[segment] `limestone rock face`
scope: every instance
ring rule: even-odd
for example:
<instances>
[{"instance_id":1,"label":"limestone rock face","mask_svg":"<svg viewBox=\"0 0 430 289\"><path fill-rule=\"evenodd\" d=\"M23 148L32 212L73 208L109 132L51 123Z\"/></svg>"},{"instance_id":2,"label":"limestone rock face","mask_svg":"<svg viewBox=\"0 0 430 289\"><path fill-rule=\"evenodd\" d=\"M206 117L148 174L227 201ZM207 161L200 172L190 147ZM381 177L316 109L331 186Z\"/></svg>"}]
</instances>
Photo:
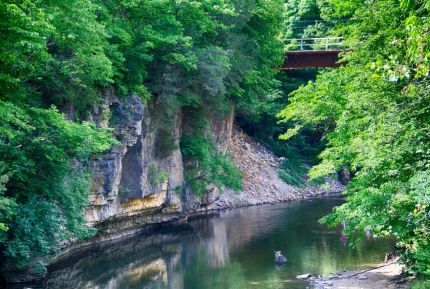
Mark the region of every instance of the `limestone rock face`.
<instances>
[{"instance_id":1,"label":"limestone rock face","mask_svg":"<svg viewBox=\"0 0 430 289\"><path fill-rule=\"evenodd\" d=\"M184 183L182 159L179 147L181 116L179 111L173 121L174 125L167 128L161 126L154 115L157 111L156 106L151 104L144 106L139 98L132 96L120 99L109 90L106 94L106 102L94 111L93 119L100 127L113 127L115 138L121 142L100 158L92 163L92 182L90 202L86 212L87 223L110 232L114 229L107 225L111 223L122 230L142 223L136 220L120 224L122 219L127 220L132 217L144 214L159 215L154 222L163 221L163 214L169 215L182 213L182 209L180 197L180 189ZM159 144L163 141L171 141L169 152L160 153L158 149L166 144ZM159 140L164 134L168 140Z\"/></svg>"},{"instance_id":2,"label":"limestone rock face","mask_svg":"<svg viewBox=\"0 0 430 289\"><path fill-rule=\"evenodd\" d=\"M182 156L179 147L181 132L191 129L186 118L191 116L187 111L166 112L162 104L153 101L143 105L139 98L135 96L120 98L116 96L113 90L109 89L103 92L105 99L104 103L94 109L91 119L100 127L110 127L114 129L114 136L120 143L91 164L92 176L92 183L90 201L85 213L88 224L97 228L99 233L98 237L102 239L118 237L135 232L144 226L178 220L194 212L204 210L216 200L212 197L220 194L219 189L215 187L208 188L208 194L200 198L195 197L185 183L184 178ZM234 117L233 108L231 113L221 118L214 115L208 115L208 119L211 123L213 139L220 152L224 153L229 151Z\"/></svg>"},{"instance_id":3,"label":"limestone rock face","mask_svg":"<svg viewBox=\"0 0 430 289\"><path fill-rule=\"evenodd\" d=\"M214 141L217 145L218 149L221 153L225 153L230 151L234 120L234 111L232 110L227 116L221 119L218 118L214 115L209 115L209 119L211 122L211 128L213 132L214 137Z\"/></svg>"}]
</instances>

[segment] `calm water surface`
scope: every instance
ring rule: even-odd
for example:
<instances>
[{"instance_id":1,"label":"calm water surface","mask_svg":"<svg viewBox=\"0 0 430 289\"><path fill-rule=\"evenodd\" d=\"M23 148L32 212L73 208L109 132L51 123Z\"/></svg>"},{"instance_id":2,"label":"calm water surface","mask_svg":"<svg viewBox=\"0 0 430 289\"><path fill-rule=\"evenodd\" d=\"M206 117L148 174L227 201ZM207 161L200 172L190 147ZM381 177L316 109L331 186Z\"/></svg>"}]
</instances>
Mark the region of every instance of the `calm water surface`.
<instances>
[{"instance_id":1,"label":"calm water surface","mask_svg":"<svg viewBox=\"0 0 430 289\"><path fill-rule=\"evenodd\" d=\"M192 221L188 230L164 232L148 236L138 236L125 241L102 245L80 253L51 267L49 277L44 284L34 285L26 287L49 289L53 288L72 289L90 288L107 289L167 288L172 289L257 289L274 288L303 289L308 283L294 279L297 274L307 273L324 275L344 269L354 269L368 266L382 261L385 253L391 249L392 242L388 240L362 240L355 249L344 246L340 240L340 229L329 229L319 224L317 220L342 201L338 199L315 199L295 203L254 207L225 212L220 215ZM280 267L273 264L273 250L281 250L288 259L288 263Z\"/></svg>"}]
</instances>

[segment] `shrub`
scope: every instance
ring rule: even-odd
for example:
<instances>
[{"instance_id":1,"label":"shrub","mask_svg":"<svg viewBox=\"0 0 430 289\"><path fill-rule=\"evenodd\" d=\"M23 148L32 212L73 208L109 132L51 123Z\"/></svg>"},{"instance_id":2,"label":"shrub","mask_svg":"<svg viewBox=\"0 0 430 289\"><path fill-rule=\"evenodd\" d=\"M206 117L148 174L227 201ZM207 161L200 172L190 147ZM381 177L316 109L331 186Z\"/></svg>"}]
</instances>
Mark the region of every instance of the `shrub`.
<instances>
[{"instance_id":1,"label":"shrub","mask_svg":"<svg viewBox=\"0 0 430 289\"><path fill-rule=\"evenodd\" d=\"M213 184L219 187L224 186L230 187L236 191L240 191L242 184L242 174L231 161L230 155L226 154L223 155L218 152L214 144L206 137L196 134L182 136L180 144L181 150L186 161L185 170L185 177L193 192L197 195L205 193L206 189L209 184Z\"/></svg>"},{"instance_id":2,"label":"shrub","mask_svg":"<svg viewBox=\"0 0 430 289\"><path fill-rule=\"evenodd\" d=\"M77 123L67 120L55 108L44 109L21 107L0 101L0 154L3 158L0 162L0 245L7 264L21 268L27 265L32 258L52 256L59 248L61 240L81 239L92 234L92 230L86 228L83 211L88 201L90 175L86 172L86 165L93 153L104 151L116 142L111 138L111 131L104 129L96 129L92 123Z\"/></svg>"}]
</instances>

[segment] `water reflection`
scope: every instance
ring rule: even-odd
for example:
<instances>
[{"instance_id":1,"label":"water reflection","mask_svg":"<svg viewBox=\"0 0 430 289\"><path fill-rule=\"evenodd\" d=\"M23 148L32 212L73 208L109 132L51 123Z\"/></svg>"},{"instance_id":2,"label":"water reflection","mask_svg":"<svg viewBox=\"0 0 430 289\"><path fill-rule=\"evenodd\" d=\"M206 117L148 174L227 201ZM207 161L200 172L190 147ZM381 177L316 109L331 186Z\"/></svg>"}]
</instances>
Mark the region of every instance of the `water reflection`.
<instances>
[{"instance_id":1,"label":"water reflection","mask_svg":"<svg viewBox=\"0 0 430 289\"><path fill-rule=\"evenodd\" d=\"M164 232L149 236L138 236L128 240L111 244L101 245L79 253L70 258L57 263L50 268L51 273L45 283L25 287L49 289L53 288L76 289L86 288L109 289L142 288L197 289L287 288L292 289L305 288L307 284L294 279L297 274L308 273L325 275L343 269L352 269L380 262L391 245L391 241L364 239L358 244L356 249L345 247L339 242L340 234L339 229L327 229L316 221L342 200L330 199L321 199L295 203L250 208L226 212L214 217L197 220L190 223L188 230ZM286 266L278 267L273 263L273 250L281 250L288 259Z\"/></svg>"}]
</instances>

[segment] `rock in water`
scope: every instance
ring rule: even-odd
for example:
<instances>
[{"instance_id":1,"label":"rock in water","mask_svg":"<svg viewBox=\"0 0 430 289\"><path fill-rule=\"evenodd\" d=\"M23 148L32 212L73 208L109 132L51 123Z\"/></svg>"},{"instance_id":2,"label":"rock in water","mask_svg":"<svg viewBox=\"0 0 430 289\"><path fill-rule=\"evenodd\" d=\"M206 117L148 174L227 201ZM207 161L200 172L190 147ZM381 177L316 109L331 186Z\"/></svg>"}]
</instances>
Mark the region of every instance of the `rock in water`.
<instances>
[{"instance_id":1,"label":"rock in water","mask_svg":"<svg viewBox=\"0 0 430 289\"><path fill-rule=\"evenodd\" d=\"M283 264L287 262L287 258L281 254L281 251L276 251L275 254L275 263L279 264Z\"/></svg>"},{"instance_id":2,"label":"rock in water","mask_svg":"<svg viewBox=\"0 0 430 289\"><path fill-rule=\"evenodd\" d=\"M311 278L311 274L300 274L302 275L297 275L296 278L299 279L304 280L309 278L310 276Z\"/></svg>"}]
</instances>

